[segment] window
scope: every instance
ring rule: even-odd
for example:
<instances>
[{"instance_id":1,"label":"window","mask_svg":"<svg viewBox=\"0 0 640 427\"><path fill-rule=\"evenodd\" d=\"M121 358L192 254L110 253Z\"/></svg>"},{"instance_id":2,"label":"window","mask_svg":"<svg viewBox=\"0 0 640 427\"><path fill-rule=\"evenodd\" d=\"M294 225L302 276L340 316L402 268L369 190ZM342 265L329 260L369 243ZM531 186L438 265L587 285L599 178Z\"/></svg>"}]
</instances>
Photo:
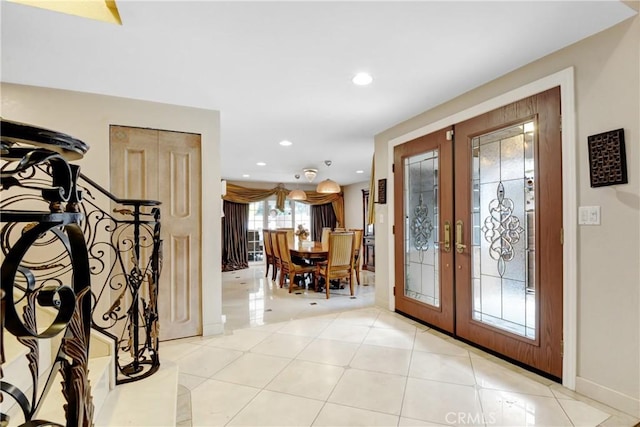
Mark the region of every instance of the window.
<instances>
[{"instance_id":1,"label":"window","mask_svg":"<svg viewBox=\"0 0 640 427\"><path fill-rule=\"evenodd\" d=\"M264 212L264 203L262 202L249 203L249 209L247 233L248 261L262 261L263 257L263 248L262 235Z\"/></svg>"},{"instance_id":2,"label":"window","mask_svg":"<svg viewBox=\"0 0 640 427\"><path fill-rule=\"evenodd\" d=\"M254 202L249 204L248 231L248 241L249 261L263 261L263 229L294 228L301 224L306 228L310 230L311 224L311 210L309 204L287 200L285 203L284 211L279 211L276 207L276 199L263 200L265 201Z\"/></svg>"}]
</instances>

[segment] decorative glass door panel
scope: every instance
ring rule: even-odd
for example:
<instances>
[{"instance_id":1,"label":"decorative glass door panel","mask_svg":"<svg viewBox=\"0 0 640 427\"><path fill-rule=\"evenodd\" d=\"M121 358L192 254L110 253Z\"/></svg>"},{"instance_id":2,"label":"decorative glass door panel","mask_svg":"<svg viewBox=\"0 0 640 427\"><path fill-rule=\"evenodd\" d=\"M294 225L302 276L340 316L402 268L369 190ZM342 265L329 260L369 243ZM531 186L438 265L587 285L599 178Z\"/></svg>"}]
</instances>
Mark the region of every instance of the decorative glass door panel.
<instances>
[{"instance_id":1,"label":"decorative glass door panel","mask_svg":"<svg viewBox=\"0 0 640 427\"><path fill-rule=\"evenodd\" d=\"M454 159L455 169L455 211L454 220L456 225L455 298L456 335L502 355L558 378L562 376L562 156L560 118L560 88L554 88L455 125Z\"/></svg>"},{"instance_id":2,"label":"decorative glass door panel","mask_svg":"<svg viewBox=\"0 0 640 427\"><path fill-rule=\"evenodd\" d=\"M471 140L472 198L472 258L473 302L472 315L473 319L527 338L536 339L535 267L535 190L534 121L529 121L476 137Z\"/></svg>"},{"instance_id":3,"label":"decorative glass door panel","mask_svg":"<svg viewBox=\"0 0 640 427\"><path fill-rule=\"evenodd\" d=\"M404 159L405 181L404 185L405 223L404 231L405 249L405 279L404 294L408 297L436 307L440 307L439 258L437 248L438 224L438 150L433 150Z\"/></svg>"},{"instance_id":4,"label":"decorative glass door panel","mask_svg":"<svg viewBox=\"0 0 640 427\"><path fill-rule=\"evenodd\" d=\"M395 239L396 256L396 271L401 273L397 275L396 310L422 320L443 330L453 333L454 317L453 306L453 256L450 225L453 214L453 173L451 129L443 129L397 147L394 154L394 159L396 177L394 191L395 198L403 202L395 204L395 216L403 221L396 222Z\"/></svg>"}]
</instances>

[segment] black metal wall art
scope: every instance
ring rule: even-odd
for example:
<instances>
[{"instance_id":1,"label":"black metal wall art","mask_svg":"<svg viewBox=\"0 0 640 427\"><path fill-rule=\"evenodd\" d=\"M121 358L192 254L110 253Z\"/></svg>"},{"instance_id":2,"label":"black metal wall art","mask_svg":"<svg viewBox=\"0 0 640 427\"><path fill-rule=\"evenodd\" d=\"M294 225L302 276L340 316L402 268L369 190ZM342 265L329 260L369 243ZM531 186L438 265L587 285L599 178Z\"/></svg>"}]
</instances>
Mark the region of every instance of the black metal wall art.
<instances>
[{"instance_id":1,"label":"black metal wall art","mask_svg":"<svg viewBox=\"0 0 640 427\"><path fill-rule=\"evenodd\" d=\"M591 187L598 187L628 183L624 134L624 129L618 129L594 135L588 136L588 144Z\"/></svg>"},{"instance_id":2,"label":"black metal wall art","mask_svg":"<svg viewBox=\"0 0 640 427\"><path fill-rule=\"evenodd\" d=\"M386 178L384 179L379 179L378 182L378 199L377 203L380 204L386 204L387 194L387 180Z\"/></svg>"}]
</instances>

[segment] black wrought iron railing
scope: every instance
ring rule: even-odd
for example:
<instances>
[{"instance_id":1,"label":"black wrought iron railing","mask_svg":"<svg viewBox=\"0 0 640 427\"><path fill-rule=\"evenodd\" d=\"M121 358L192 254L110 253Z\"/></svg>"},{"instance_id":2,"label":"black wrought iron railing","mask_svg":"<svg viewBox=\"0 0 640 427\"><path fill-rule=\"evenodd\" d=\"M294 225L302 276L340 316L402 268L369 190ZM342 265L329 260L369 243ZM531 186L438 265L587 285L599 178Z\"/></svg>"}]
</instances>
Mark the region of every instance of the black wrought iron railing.
<instances>
[{"instance_id":1,"label":"black wrought iron railing","mask_svg":"<svg viewBox=\"0 0 640 427\"><path fill-rule=\"evenodd\" d=\"M13 383L6 380L4 369L0 372L2 397L1 424L9 424L9 416L4 409L12 405L4 399L10 396L18 406L17 416L26 426L62 424L38 419L38 414L59 374L61 374L62 394L66 402L63 407L67 426L88 426L92 424L94 409L88 377L88 366L91 320L90 271L87 246L80 225L83 215L75 210L82 197L76 186L79 167L68 163L68 159L81 157L88 148L83 142L62 134L2 120L0 183L3 197L0 207L0 244L2 251L1 278L1 312L0 359L5 362L5 331L14 336L19 344L25 347L24 353L31 379L28 385ZM41 364L40 351L43 345L53 346L51 340L59 339L52 365ZM28 181L39 167L47 167L49 177L37 183ZM40 378L46 378L44 387L39 387ZM45 314L50 312L52 321L47 322Z\"/></svg>"},{"instance_id":2,"label":"black wrought iron railing","mask_svg":"<svg viewBox=\"0 0 640 427\"><path fill-rule=\"evenodd\" d=\"M62 372L67 425L91 425L93 412L87 374L90 327L113 339L115 349L116 383L120 384L145 378L157 371L160 365L158 350L158 283L162 262L159 202L150 200L127 200L117 198L79 171L69 160L81 157L88 148L83 142L63 134L13 122L2 120L2 186L0 244L2 256L2 332L0 344L0 358L5 362L4 333L9 332L28 349L26 354L32 379L31 387L23 388L2 380L2 398L9 396L19 404L26 425L37 422L37 414L53 383L57 371ZM63 336L44 388L38 386L39 378L43 378L38 356L41 340ZM48 325L41 325L49 313L54 320ZM2 413L4 423L8 414Z\"/></svg>"},{"instance_id":3,"label":"black wrought iron railing","mask_svg":"<svg viewBox=\"0 0 640 427\"><path fill-rule=\"evenodd\" d=\"M78 187L83 191L84 199L80 207L86 219L82 224L89 252L90 269L93 279L94 308L92 318L94 327L112 338L116 343L117 350L116 357L117 362L116 383L124 383L133 381L152 375L160 366L158 353L159 323L157 302L158 296L158 284L162 263L160 231L160 202L151 200L119 199L85 175L80 174Z\"/></svg>"}]
</instances>

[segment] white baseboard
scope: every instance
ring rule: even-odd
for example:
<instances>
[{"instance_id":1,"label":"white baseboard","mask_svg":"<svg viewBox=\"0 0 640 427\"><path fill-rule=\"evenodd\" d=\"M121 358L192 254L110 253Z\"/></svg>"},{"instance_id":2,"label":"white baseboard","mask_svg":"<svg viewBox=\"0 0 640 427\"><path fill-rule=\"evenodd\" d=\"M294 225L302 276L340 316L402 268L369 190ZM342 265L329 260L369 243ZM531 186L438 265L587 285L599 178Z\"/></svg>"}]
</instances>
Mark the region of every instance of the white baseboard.
<instances>
[{"instance_id":1,"label":"white baseboard","mask_svg":"<svg viewBox=\"0 0 640 427\"><path fill-rule=\"evenodd\" d=\"M205 324L204 323L202 336L208 336L219 335L224 333L224 325L224 322Z\"/></svg>"},{"instance_id":2,"label":"white baseboard","mask_svg":"<svg viewBox=\"0 0 640 427\"><path fill-rule=\"evenodd\" d=\"M576 392L603 403L628 414L636 418L640 418L640 399L632 397L606 387L587 379L578 376L576 379Z\"/></svg>"}]
</instances>

